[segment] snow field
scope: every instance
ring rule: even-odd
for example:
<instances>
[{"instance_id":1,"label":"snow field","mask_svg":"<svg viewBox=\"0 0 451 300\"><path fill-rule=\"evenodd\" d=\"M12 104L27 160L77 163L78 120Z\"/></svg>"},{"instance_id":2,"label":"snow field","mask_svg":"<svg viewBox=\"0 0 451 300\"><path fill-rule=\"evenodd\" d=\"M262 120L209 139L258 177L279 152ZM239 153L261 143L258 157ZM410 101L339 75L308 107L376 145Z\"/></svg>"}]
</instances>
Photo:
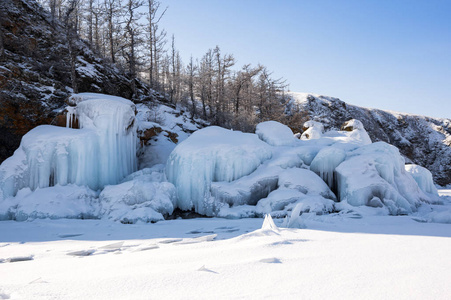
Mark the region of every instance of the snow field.
<instances>
[{"instance_id":1,"label":"snow field","mask_svg":"<svg viewBox=\"0 0 451 300\"><path fill-rule=\"evenodd\" d=\"M189 298L211 299L250 298L274 298L345 299L354 298L377 299L446 299L451 291L448 278L451 262L448 258L451 247L450 232L444 224L418 223L407 217L370 217L364 219L324 216L304 219L309 228L327 227L321 230L309 229L259 229L262 225L262 219L223 220L219 219L176 220L153 224L119 226L110 229L113 239L105 239L109 231L106 222L73 220L37 221L38 227L29 222L4 222L10 233L1 233L0 258L31 257L28 261L0 263L0 294L11 299L43 299L60 298L69 299L92 298L100 299ZM64 228L73 230L78 227L84 234L67 238L81 240L47 239L43 237ZM160 229L170 237L147 239L114 239L132 232L132 237L138 234L150 235ZM35 238L42 237L44 241L19 243L8 240L8 235L25 239L27 234L22 228L30 228ZM236 228L235 237L221 240L211 240L213 236L227 230L227 228ZM194 235L187 230L200 227L211 229L216 233L199 233ZM375 234L364 232L367 230L391 234ZM88 227L83 222L91 222Z\"/></svg>"}]
</instances>

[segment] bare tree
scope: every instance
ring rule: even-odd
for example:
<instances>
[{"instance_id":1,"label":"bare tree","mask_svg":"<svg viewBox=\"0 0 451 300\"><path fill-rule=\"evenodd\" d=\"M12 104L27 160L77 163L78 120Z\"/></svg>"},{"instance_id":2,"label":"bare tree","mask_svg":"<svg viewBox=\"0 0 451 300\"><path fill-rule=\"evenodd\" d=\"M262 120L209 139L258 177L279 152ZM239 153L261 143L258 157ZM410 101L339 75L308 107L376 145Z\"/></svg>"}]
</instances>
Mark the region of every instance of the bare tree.
<instances>
[{"instance_id":1,"label":"bare tree","mask_svg":"<svg viewBox=\"0 0 451 300\"><path fill-rule=\"evenodd\" d=\"M149 83L151 88L158 89L159 85L159 62L162 56L162 52L164 52L164 47L166 35L165 31L159 29L159 23L162 18L167 11L168 7L162 10L160 9L161 3L156 0L148 0L148 12L147 16L148 22L148 30L147 30L149 45Z\"/></svg>"},{"instance_id":2,"label":"bare tree","mask_svg":"<svg viewBox=\"0 0 451 300\"><path fill-rule=\"evenodd\" d=\"M133 96L136 96L136 82L137 76L138 54L138 48L143 42L141 37L142 31L142 25L138 22L142 16L138 10L143 6L144 2L141 0L128 0L126 4L126 10L124 18L125 20L124 34L125 42L122 49L123 55L126 61L128 66L128 70L130 74L131 85Z\"/></svg>"},{"instance_id":3,"label":"bare tree","mask_svg":"<svg viewBox=\"0 0 451 300\"><path fill-rule=\"evenodd\" d=\"M189 97L191 101L191 118L194 119L196 115L196 106L194 94L194 86L197 69L197 65L193 63L193 57L191 56L189 64L188 64L186 69L187 73L187 80L189 95Z\"/></svg>"},{"instance_id":4,"label":"bare tree","mask_svg":"<svg viewBox=\"0 0 451 300\"><path fill-rule=\"evenodd\" d=\"M66 34L68 50L70 63L72 88L74 93L78 93L78 87L76 73L76 50L74 46L75 40L77 37L74 27L74 24L71 19L73 13L76 9L78 5L78 0L70 0L67 7L65 14L64 20L64 24L66 29Z\"/></svg>"}]
</instances>

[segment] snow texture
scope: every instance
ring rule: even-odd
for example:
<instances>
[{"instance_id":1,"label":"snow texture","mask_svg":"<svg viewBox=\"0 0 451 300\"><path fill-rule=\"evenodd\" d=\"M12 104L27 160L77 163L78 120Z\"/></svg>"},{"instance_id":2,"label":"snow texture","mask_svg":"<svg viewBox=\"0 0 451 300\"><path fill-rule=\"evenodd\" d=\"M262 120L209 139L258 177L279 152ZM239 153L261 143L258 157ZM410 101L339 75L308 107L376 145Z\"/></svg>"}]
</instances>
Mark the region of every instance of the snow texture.
<instances>
[{"instance_id":1,"label":"snow texture","mask_svg":"<svg viewBox=\"0 0 451 300\"><path fill-rule=\"evenodd\" d=\"M273 146L287 146L295 144L295 139L293 133L289 127L278 122L274 121L268 121L257 124L255 132L261 140Z\"/></svg>"},{"instance_id":2,"label":"snow texture","mask_svg":"<svg viewBox=\"0 0 451 300\"><path fill-rule=\"evenodd\" d=\"M417 184L410 174L405 171L403 158L396 147L383 142L379 142L364 146L347 154L349 158L339 165L335 170L337 174L338 184L339 199L355 206L367 205L376 207L387 206L391 214L406 214L416 211L417 207L423 202L429 202L429 197L424 194L419 188Z\"/></svg>"},{"instance_id":3,"label":"snow texture","mask_svg":"<svg viewBox=\"0 0 451 300\"><path fill-rule=\"evenodd\" d=\"M106 218L123 223L135 223L139 221L146 222L154 222L164 220L164 215L169 215L173 212L176 202L176 191L174 186L168 182L158 182L162 178L155 172L150 172L150 169L144 169L128 176L125 182L115 185L106 186L101 193L99 198L102 205L102 215Z\"/></svg>"}]
</instances>

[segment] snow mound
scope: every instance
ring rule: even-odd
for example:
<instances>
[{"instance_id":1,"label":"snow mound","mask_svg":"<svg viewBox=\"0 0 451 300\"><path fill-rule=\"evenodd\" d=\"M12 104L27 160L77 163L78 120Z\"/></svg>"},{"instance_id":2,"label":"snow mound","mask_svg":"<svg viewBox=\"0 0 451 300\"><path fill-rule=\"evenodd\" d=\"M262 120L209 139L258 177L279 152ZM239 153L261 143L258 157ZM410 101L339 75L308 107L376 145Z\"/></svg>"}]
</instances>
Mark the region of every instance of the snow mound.
<instances>
[{"instance_id":1,"label":"snow mound","mask_svg":"<svg viewBox=\"0 0 451 300\"><path fill-rule=\"evenodd\" d=\"M410 174L405 171L404 164L404 159L400 154L398 148L383 142L379 142L361 147L349 153L348 158L335 169L337 175L339 199L355 206L367 205L377 207L387 206L392 215L413 213L422 202L429 202L430 198L421 191L415 181Z\"/></svg>"},{"instance_id":2,"label":"snow mound","mask_svg":"<svg viewBox=\"0 0 451 300\"><path fill-rule=\"evenodd\" d=\"M58 185L51 187L43 188L39 188L32 192L29 188L20 189L15 198L11 197L0 203L0 220L12 220L23 221L37 219L43 219L47 218L54 219L66 218L73 219L81 219L98 218L100 207L97 197L97 193L86 187L71 184L64 186Z\"/></svg>"},{"instance_id":3,"label":"snow mound","mask_svg":"<svg viewBox=\"0 0 451 300\"><path fill-rule=\"evenodd\" d=\"M287 126L275 121L267 121L258 124L256 128L256 133L261 140L273 146L289 146L294 144L296 140L291 129Z\"/></svg>"},{"instance_id":4,"label":"snow mound","mask_svg":"<svg viewBox=\"0 0 451 300\"><path fill-rule=\"evenodd\" d=\"M173 212L176 202L176 191L174 185L168 182L155 182L155 172L144 171L139 171L129 176L130 180L117 185L106 186L99 196L102 207L102 215L106 218L125 223L136 223L137 221L150 222L156 222L164 219L164 215L169 215Z\"/></svg>"},{"instance_id":5,"label":"snow mound","mask_svg":"<svg viewBox=\"0 0 451 300\"><path fill-rule=\"evenodd\" d=\"M198 130L175 148L169 157L166 168L167 179L177 187L177 206L183 210L189 210L194 207L196 212L207 215L212 215L214 208L210 201L210 187L212 182L231 181L238 179L255 171L260 164L272 156L271 146L258 139L257 135L227 130L223 128L213 126Z\"/></svg>"}]
</instances>

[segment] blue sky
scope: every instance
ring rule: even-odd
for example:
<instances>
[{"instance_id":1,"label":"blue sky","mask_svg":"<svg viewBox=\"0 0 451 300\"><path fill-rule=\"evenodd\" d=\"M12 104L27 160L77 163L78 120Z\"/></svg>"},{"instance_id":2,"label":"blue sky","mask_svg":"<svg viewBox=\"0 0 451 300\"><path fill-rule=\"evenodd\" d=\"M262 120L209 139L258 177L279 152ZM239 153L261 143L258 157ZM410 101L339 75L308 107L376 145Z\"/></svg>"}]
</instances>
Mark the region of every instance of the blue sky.
<instances>
[{"instance_id":1,"label":"blue sky","mask_svg":"<svg viewBox=\"0 0 451 300\"><path fill-rule=\"evenodd\" d=\"M171 36L173 33L185 64L191 55L198 59L209 49L219 45L223 53L232 53L240 66L247 63L263 64L274 72L274 77L285 77L292 91L317 93L337 97L344 101L356 105L438 117L451 118L451 1L438 0L406 1L397 0L355 1L235 0L160 0L163 6L170 6L161 24Z\"/></svg>"}]
</instances>

